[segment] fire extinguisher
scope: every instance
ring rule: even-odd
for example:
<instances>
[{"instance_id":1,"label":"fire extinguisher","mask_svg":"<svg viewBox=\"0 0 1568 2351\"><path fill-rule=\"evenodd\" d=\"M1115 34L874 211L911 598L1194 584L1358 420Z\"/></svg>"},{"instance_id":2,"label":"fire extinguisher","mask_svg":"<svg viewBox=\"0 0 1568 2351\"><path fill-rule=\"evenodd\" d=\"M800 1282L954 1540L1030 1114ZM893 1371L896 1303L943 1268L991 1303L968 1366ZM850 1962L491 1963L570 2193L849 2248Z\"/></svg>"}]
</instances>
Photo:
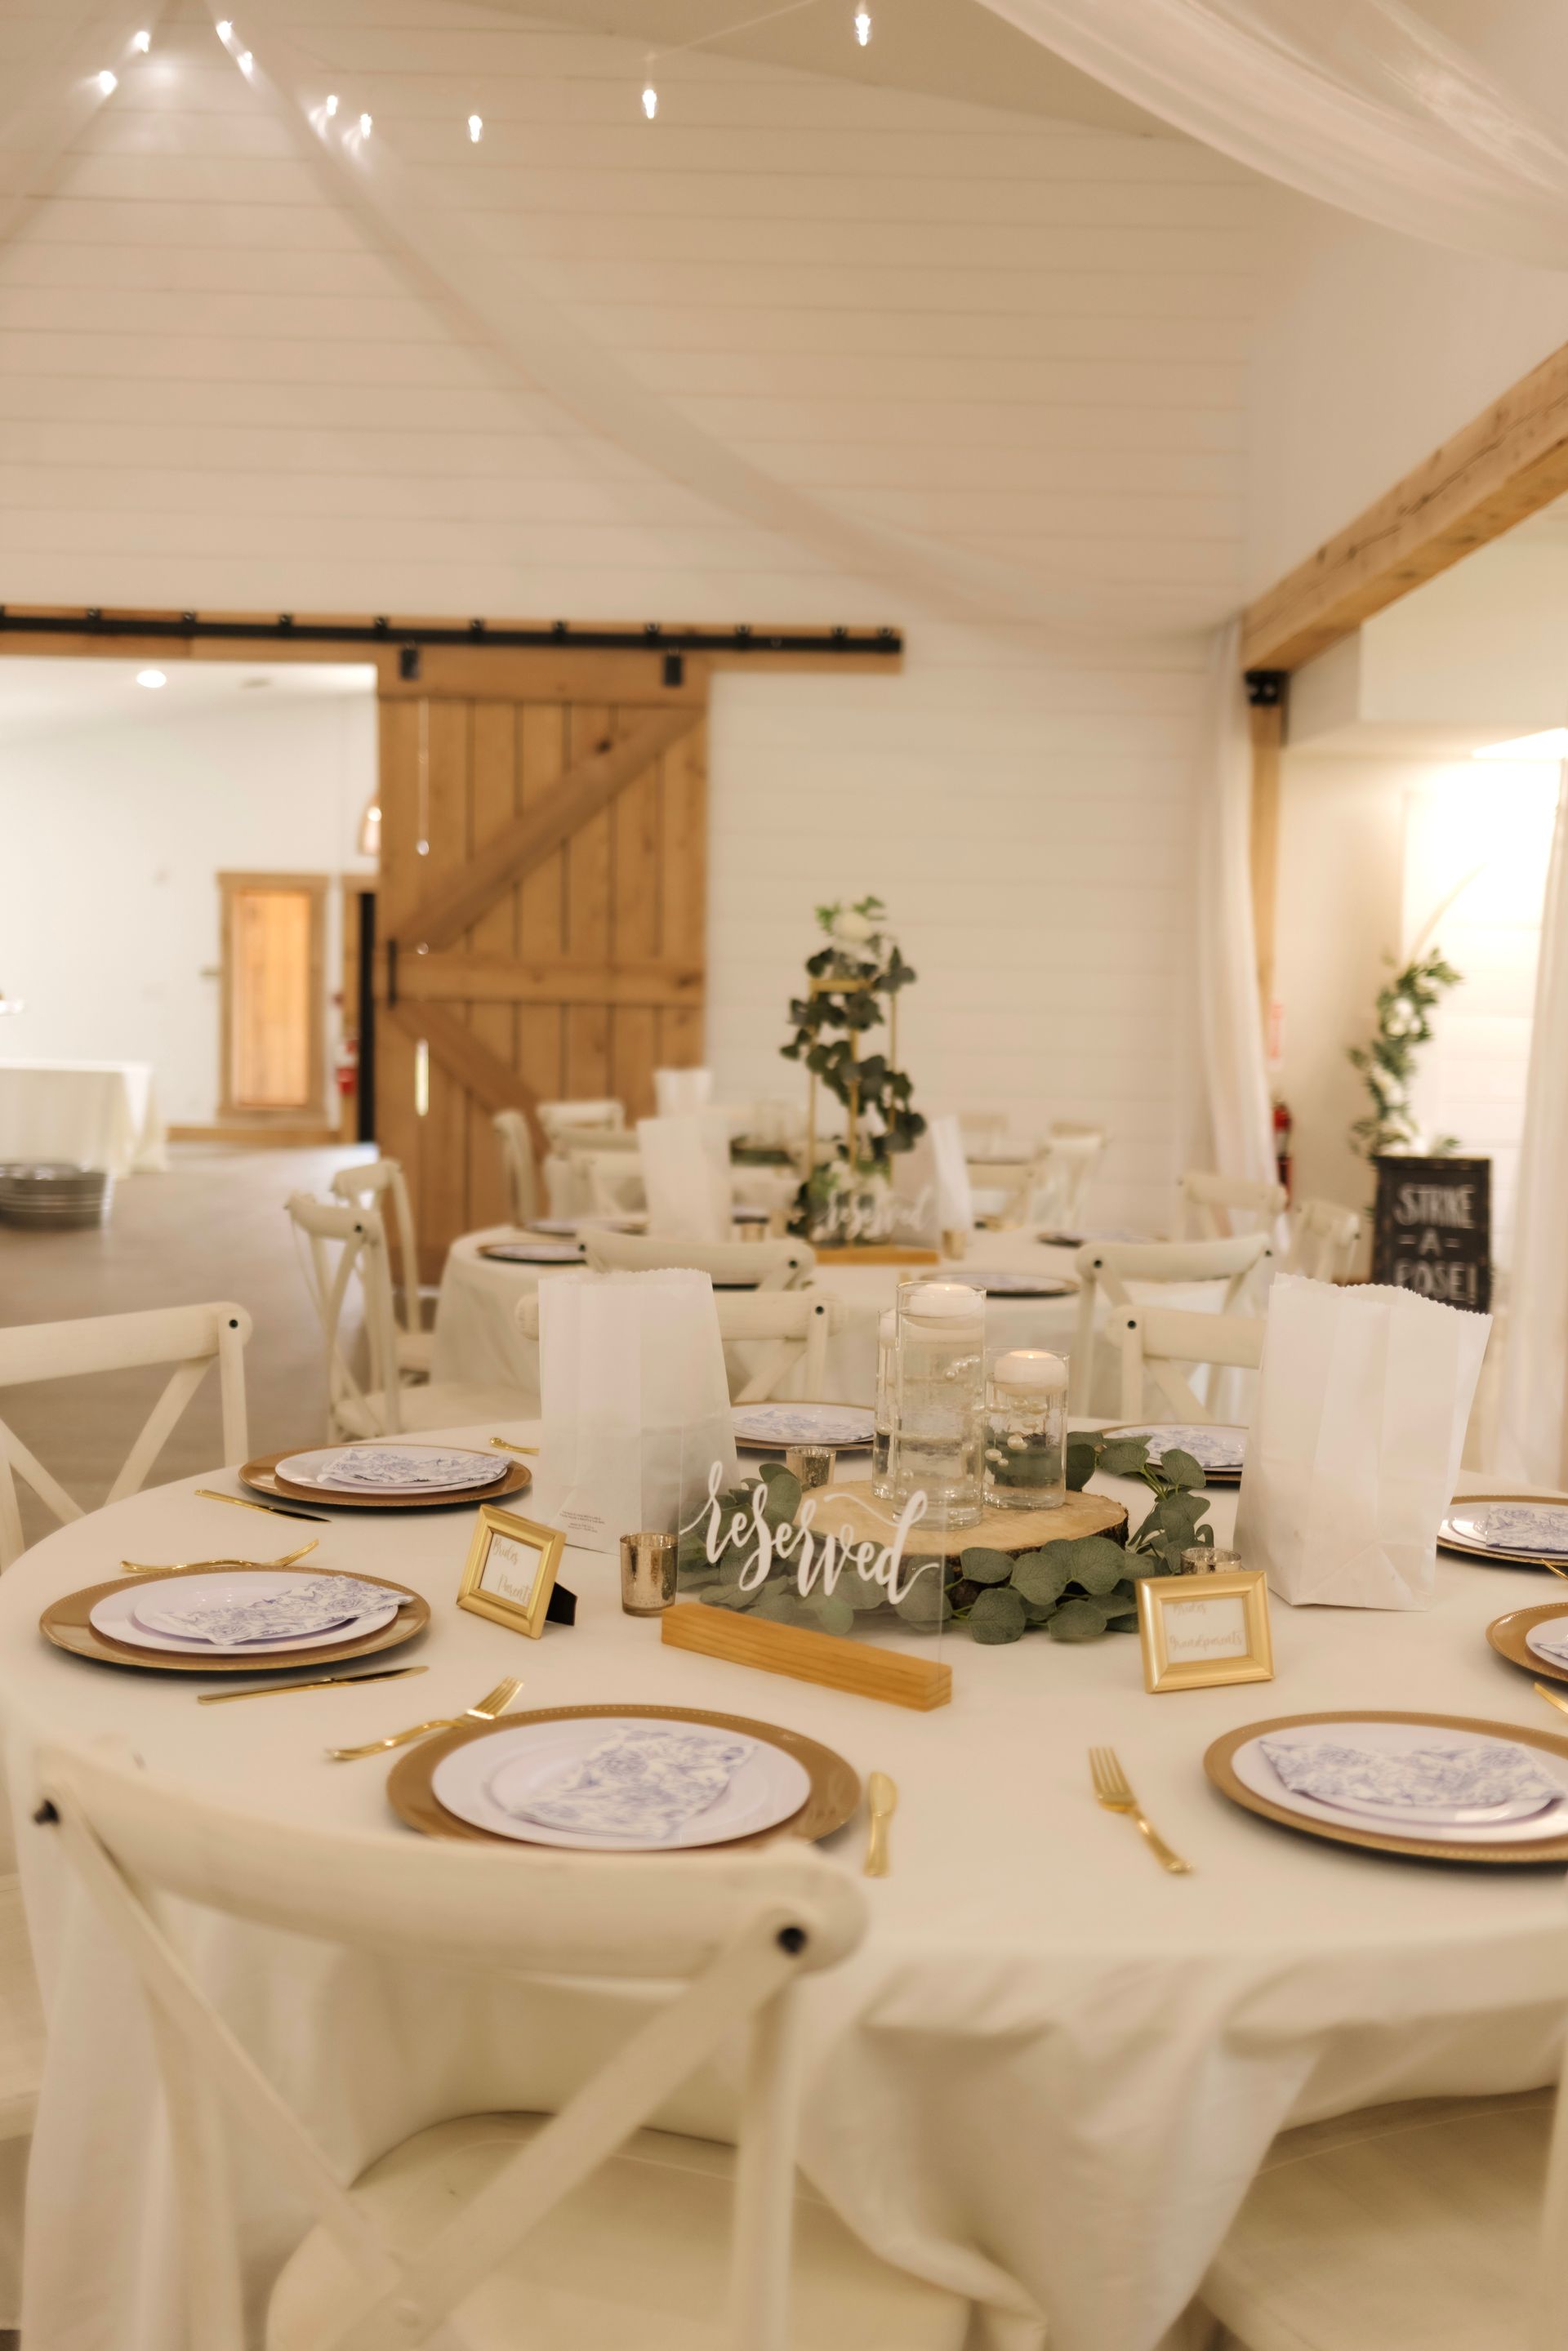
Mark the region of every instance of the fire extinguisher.
<instances>
[{"instance_id":1,"label":"fire extinguisher","mask_svg":"<svg viewBox=\"0 0 1568 2351\"><path fill-rule=\"evenodd\" d=\"M357 1033L344 1033L335 1068L335 1082L340 1094L350 1098L358 1091L360 1050Z\"/></svg>"},{"instance_id":2,"label":"fire extinguisher","mask_svg":"<svg viewBox=\"0 0 1568 2351\"><path fill-rule=\"evenodd\" d=\"M1287 1105L1282 1099L1276 1099L1273 1104L1272 1118L1273 1138L1278 1180L1285 1188L1288 1200L1291 1196L1292 1159L1291 1155L1292 1119Z\"/></svg>"}]
</instances>

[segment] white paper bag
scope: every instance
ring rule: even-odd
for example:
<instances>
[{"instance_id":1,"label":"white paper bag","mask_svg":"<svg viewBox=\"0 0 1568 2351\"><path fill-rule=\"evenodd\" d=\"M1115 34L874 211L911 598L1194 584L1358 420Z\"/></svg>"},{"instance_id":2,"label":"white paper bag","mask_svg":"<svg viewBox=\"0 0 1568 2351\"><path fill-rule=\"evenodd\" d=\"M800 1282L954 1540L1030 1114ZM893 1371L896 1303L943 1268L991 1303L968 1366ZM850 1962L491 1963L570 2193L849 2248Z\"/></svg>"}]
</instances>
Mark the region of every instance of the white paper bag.
<instances>
[{"instance_id":1,"label":"white paper bag","mask_svg":"<svg viewBox=\"0 0 1568 2351\"><path fill-rule=\"evenodd\" d=\"M707 1490L710 1466L721 1462L725 1485L738 1477L723 1351L709 1276L690 1270L560 1275L539 1285L540 1376L544 1433L540 1476L553 1519L578 1545L613 1551L622 1532L674 1531L695 1520Z\"/></svg>"},{"instance_id":2,"label":"white paper bag","mask_svg":"<svg viewBox=\"0 0 1568 2351\"><path fill-rule=\"evenodd\" d=\"M1271 1285L1257 1405L1249 1431L1234 1541L1244 1565L1265 1567L1270 1588L1289 1603L1398 1609L1428 1605L1434 1583L1437 1531L1452 1496L1490 1322L1488 1317L1437 1303L1406 1290L1381 1286L1341 1287L1283 1275Z\"/></svg>"},{"instance_id":3,"label":"white paper bag","mask_svg":"<svg viewBox=\"0 0 1568 2351\"><path fill-rule=\"evenodd\" d=\"M656 1109L661 1117L678 1115L701 1110L710 1104L714 1074L710 1068L658 1068L653 1071Z\"/></svg>"},{"instance_id":4,"label":"white paper bag","mask_svg":"<svg viewBox=\"0 0 1568 2351\"><path fill-rule=\"evenodd\" d=\"M936 1204L940 1230L969 1233L974 1228L975 1208L960 1122L955 1115L933 1117L927 1125L936 1193Z\"/></svg>"},{"instance_id":5,"label":"white paper bag","mask_svg":"<svg viewBox=\"0 0 1568 2351\"><path fill-rule=\"evenodd\" d=\"M637 1129L651 1235L661 1238L725 1242L733 1238L727 1113L708 1111L682 1115L639 1120Z\"/></svg>"}]
</instances>

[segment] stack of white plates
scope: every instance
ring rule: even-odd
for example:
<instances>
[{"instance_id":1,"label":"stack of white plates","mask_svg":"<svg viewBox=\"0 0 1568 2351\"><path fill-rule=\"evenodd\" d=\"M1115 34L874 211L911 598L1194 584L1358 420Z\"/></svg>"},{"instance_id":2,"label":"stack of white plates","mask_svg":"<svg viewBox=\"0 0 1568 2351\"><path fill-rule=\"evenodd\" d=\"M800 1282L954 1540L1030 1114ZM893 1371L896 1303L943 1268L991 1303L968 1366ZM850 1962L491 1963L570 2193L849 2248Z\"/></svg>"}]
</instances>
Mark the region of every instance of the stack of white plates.
<instances>
[{"instance_id":1,"label":"stack of white plates","mask_svg":"<svg viewBox=\"0 0 1568 2351\"><path fill-rule=\"evenodd\" d=\"M93 1228L107 1222L112 1197L113 1177L108 1171L86 1169L73 1164L44 1163L0 1165L0 1220L19 1225L63 1229Z\"/></svg>"}]
</instances>

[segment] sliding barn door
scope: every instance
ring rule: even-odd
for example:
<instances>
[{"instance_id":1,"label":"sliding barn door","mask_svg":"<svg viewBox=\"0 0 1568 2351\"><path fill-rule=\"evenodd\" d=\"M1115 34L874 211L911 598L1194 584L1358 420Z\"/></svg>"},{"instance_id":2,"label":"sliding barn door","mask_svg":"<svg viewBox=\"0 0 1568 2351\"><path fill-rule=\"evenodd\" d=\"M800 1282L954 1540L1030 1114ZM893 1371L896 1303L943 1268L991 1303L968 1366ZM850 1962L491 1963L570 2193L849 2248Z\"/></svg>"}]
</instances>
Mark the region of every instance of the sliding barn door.
<instances>
[{"instance_id":1,"label":"sliding barn door","mask_svg":"<svg viewBox=\"0 0 1568 2351\"><path fill-rule=\"evenodd\" d=\"M703 1059L706 904L706 678L698 664L639 654L518 657L477 652L442 660L425 655L426 679L384 685L381 713L382 882L379 894L377 1126L382 1152L403 1163L413 1192L423 1270L432 1278L454 1237L507 1215L493 1113L514 1106L531 1118L540 1100L616 1095L632 1119L653 1109L653 1070Z\"/></svg>"}]
</instances>

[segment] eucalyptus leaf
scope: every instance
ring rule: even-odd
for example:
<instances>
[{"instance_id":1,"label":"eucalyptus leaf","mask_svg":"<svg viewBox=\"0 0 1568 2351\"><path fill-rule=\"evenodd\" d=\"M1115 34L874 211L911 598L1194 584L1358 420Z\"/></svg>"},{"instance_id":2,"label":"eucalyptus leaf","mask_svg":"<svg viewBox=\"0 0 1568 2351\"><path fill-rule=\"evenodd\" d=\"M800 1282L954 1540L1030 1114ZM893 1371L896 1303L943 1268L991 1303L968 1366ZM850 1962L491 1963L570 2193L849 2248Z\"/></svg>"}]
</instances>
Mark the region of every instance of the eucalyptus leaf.
<instances>
[{"instance_id":1,"label":"eucalyptus leaf","mask_svg":"<svg viewBox=\"0 0 1568 2351\"><path fill-rule=\"evenodd\" d=\"M1000 1586L981 1590L969 1613L968 1626L971 1637L981 1646L1007 1645L1020 1638L1026 1627L1026 1612L1023 1601L1016 1592Z\"/></svg>"},{"instance_id":2,"label":"eucalyptus leaf","mask_svg":"<svg viewBox=\"0 0 1568 2351\"><path fill-rule=\"evenodd\" d=\"M1095 1599L1075 1597L1065 1601L1056 1609L1046 1627L1048 1636L1065 1641L1082 1641L1100 1637L1105 1631L1109 1623L1103 1603Z\"/></svg>"},{"instance_id":3,"label":"eucalyptus leaf","mask_svg":"<svg viewBox=\"0 0 1568 2351\"><path fill-rule=\"evenodd\" d=\"M1125 1573L1126 1553L1123 1546L1102 1535L1082 1538L1071 1544L1071 1573L1072 1581L1091 1594L1101 1594L1113 1589Z\"/></svg>"},{"instance_id":4,"label":"eucalyptus leaf","mask_svg":"<svg viewBox=\"0 0 1568 2351\"><path fill-rule=\"evenodd\" d=\"M1137 1476L1145 1468L1147 1458L1147 1444L1143 1438L1107 1437L1100 1452L1099 1468L1104 1474L1129 1478Z\"/></svg>"},{"instance_id":5,"label":"eucalyptus leaf","mask_svg":"<svg viewBox=\"0 0 1568 2351\"><path fill-rule=\"evenodd\" d=\"M1138 1613L1138 1603L1135 1589L1128 1586L1119 1585L1111 1593L1101 1596L1100 1604L1105 1613L1109 1624L1128 1616L1135 1618Z\"/></svg>"},{"instance_id":6,"label":"eucalyptus leaf","mask_svg":"<svg viewBox=\"0 0 1568 2351\"><path fill-rule=\"evenodd\" d=\"M1190 1454L1180 1448L1170 1448L1164 1451L1158 1468L1160 1477L1165 1483L1185 1490L1195 1490L1202 1488L1206 1481L1206 1474L1200 1463Z\"/></svg>"},{"instance_id":7,"label":"eucalyptus leaf","mask_svg":"<svg viewBox=\"0 0 1568 2351\"><path fill-rule=\"evenodd\" d=\"M885 1604L887 1598L886 1586L852 1570L846 1570L840 1577L835 1588L835 1596L845 1600L852 1611L858 1614L870 1612Z\"/></svg>"},{"instance_id":8,"label":"eucalyptus leaf","mask_svg":"<svg viewBox=\"0 0 1568 2351\"><path fill-rule=\"evenodd\" d=\"M941 1576L941 1562L925 1562L925 1572L918 1575L895 1604L897 1614L905 1623L921 1629L934 1629L951 1617L951 1608L947 1601ZM905 1561L906 1571L911 1563Z\"/></svg>"},{"instance_id":9,"label":"eucalyptus leaf","mask_svg":"<svg viewBox=\"0 0 1568 2351\"><path fill-rule=\"evenodd\" d=\"M960 1561L963 1575L969 1582L982 1585L1005 1584L1012 1574L1015 1562L1011 1556L998 1551L983 1547L972 1547L962 1551Z\"/></svg>"},{"instance_id":10,"label":"eucalyptus leaf","mask_svg":"<svg viewBox=\"0 0 1568 2351\"><path fill-rule=\"evenodd\" d=\"M1047 1624L1060 1604L1053 1602L1040 1604L1025 1600L1025 1622L1031 1629Z\"/></svg>"},{"instance_id":11,"label":"eucalyptus leaf","mask_svg":"<svg viewBox=\"0 0 1568 2351\"><path fill-rule=\"evenodd\" d=\"M1012 1562L1012 1587L1030 1606L1051 1608L1060 1600L1070 1580L1069 1563L1061 1554L1071 1547L1063 1543L1057 1543L1025 1554Z\"/></svg>"},{"instance_id":12,"label":"eucalyptus leaf","mask_svg":"<svg viewBox=\"0 0 1568 2351\"><path fill-rule=\"evenodd\" d=\"M1098 1465L1099 1446L1092 1435L1078 1432L1068 1436L1065 1455L1065 1481L1068 1490L1082 1491Z\"/></svg>"},{"instance_id":13,"label":"eucalyptus leaf","mask_svg":"<svg viewBox=\"0 0 1568 2351\"><path fill-rule=\"evenodd\" d=\"M737 1587L715 1584L706 1589L700 1594L701 1604L741 1611L748 1609L752 1604L753 1595L740 1592Z\"/></svg>"}]
</instances>

